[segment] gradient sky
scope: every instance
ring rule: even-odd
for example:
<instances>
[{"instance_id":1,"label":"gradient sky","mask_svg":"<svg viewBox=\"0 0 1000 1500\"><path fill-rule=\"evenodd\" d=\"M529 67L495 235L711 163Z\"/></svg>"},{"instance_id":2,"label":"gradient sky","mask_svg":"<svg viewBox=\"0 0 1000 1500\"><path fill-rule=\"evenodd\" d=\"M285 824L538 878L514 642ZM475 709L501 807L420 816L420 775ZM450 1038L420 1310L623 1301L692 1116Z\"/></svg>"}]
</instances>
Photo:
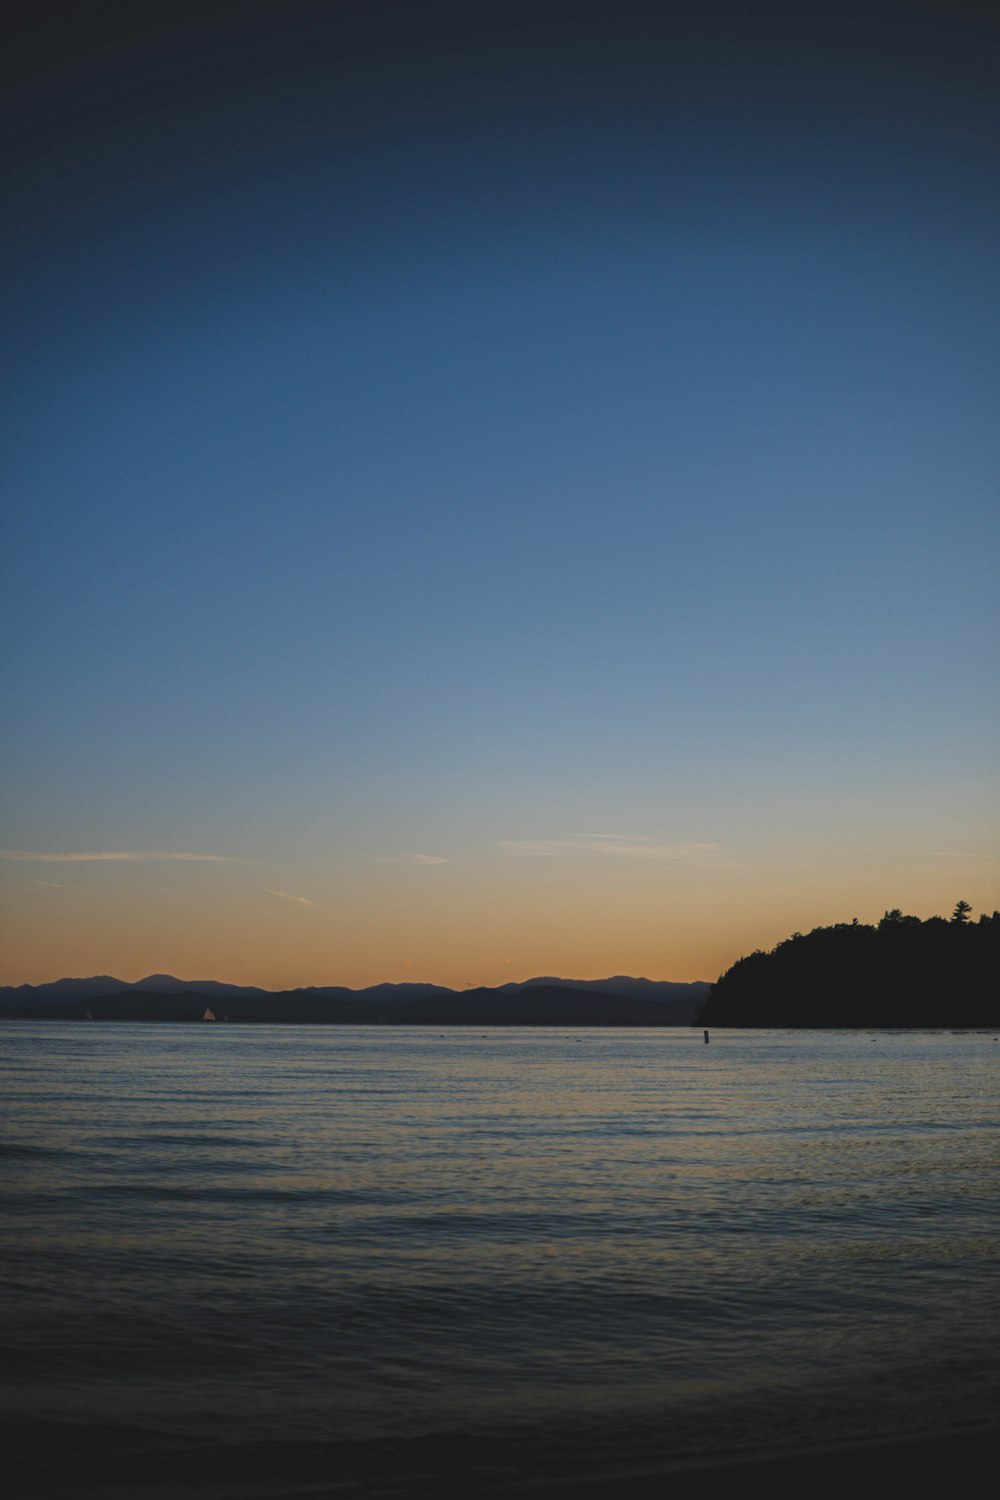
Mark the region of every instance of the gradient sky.
<instances>
[{"instance_id":1,"label":"gradient sky","mask_svg":"<svg viewBox=\"0 0 1000 1500\"><path fill-rule=\"evenodd\" d=\"M546 974L711 979L742 953L822 922L997 905L997 482L1000 471L1000 26L965 4L550 3L246 4L35 6L14 57L12 160L4 208L3 788L0 824L4 983L104 972L132 980L152 970L273 986L423 979L458 985Z\"/></svg>"}]
</instances>

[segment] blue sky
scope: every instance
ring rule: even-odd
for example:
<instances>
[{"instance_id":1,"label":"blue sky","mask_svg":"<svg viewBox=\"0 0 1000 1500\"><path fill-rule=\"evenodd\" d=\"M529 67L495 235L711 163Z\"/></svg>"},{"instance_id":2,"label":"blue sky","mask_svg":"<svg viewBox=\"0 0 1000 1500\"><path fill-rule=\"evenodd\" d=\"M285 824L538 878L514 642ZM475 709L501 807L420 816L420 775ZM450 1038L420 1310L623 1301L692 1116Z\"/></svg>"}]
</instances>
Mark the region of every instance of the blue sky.
<instances>
[{"instance_id":1,"label":"blue sky","mask_svg":"<svg viewBox=\"0 0 1000 1500\"><path fill-rule=\"evenodd\" d=\"M780 25L755 8L596 7L586 28L564 7L428 7L422 29L406 7L347 8L262 7L130 33L29 77L18 94L23 162L13 178L7 326L3 848L11 854L216 854L218 860L64 860L0 859L14 981L70 972L165 969L279 984L426 977L459 983L551 969L709 979L741 952L822 920L996 903L997 116L996 29L928 7L885 7Z\"/></svg>"}]
</instances>

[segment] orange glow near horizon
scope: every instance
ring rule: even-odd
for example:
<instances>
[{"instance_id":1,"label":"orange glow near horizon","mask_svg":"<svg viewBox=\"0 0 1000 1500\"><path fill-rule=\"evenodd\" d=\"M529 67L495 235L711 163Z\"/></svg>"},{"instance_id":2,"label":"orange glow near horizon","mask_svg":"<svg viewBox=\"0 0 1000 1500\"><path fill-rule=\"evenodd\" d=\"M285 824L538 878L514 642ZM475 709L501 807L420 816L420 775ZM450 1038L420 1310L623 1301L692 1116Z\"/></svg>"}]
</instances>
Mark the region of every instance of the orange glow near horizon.
<instances>
[{"instance_id":1,"label":"orange glow near horizon","mask_svg":"<svg viewBox=\"0 0 1000 1500\"><path fill-rule=\"evenodd\" d=\"M921 915L948 915L959 897L970 900L976 913L998 905L986 861L970 879L970 869L873 869L863 882L850 868L773 873L765 887L758 871L742 867L654 870L642 860L615 866L539 860L506 860L472 870L459 862L368 872L351 886L310 872L264 879L235 865L181 870L107 865L57 881L5 868L3 898L6 955L2 983L37 983L103 973L132 982L154 972L280 989L333 983L358 988L381 982L432 982L459 988L546 976L593 979L622 974L677 981L713 980L739 957L756 948L768 948L794 931L854 918L875 922L890 905Z\"/></svg>"}]
</instances>

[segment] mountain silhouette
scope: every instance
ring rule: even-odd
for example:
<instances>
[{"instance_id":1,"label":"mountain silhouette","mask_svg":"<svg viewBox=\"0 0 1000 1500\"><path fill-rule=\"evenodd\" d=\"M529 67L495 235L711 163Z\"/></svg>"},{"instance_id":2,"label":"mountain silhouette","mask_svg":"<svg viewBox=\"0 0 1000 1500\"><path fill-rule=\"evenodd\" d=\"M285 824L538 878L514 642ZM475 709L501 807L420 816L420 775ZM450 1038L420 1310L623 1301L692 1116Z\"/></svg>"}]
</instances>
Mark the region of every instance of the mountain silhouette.
<instances>
[{"instance_id":1,"label":"mountain silhouette","mask_svg":"<svg viewBox=\"0 0 1000 1500\"><path fill-rule=\"evenodd\" d=\"M224 1015L229 1022L303 1024L569 1025L655 1025L691 1023L709 986L703 983L679 984L616 976L614 990L604 988L601 981L535 979L499 987L456 991L447 987L415 982L374 985L358 991L336 986L277 991L205 981L185 981L169 975L150 975L133 985L107 976L59 981L39 986L4 987L0 992L0 1015L10 1018L175 1021L201 1021L208 1002L225 1002Z\"/></svg>"}]
</instances>

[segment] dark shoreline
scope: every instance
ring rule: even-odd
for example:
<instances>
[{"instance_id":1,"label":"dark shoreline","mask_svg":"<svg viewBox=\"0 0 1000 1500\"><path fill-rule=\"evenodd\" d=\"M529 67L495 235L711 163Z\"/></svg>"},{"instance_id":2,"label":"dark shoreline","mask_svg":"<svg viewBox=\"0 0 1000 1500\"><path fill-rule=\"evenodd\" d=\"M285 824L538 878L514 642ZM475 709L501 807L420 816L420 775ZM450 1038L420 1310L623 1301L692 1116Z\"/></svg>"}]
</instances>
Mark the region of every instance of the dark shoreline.
<instances>
[{"instance_id":1,"label":"dark shoreline","mask_svg":"<svg viewBox=\"0 0 1000 1500\"><path fill-rule=\"evenodd\" d=\"M328 1473L313 1453L297 1474L297 1451L293 1442L286 1446L282 1464L260 1463L248 1455L219 1467L190 1458L156 1463L151 1473L140 1460L83 1462L70 1476L62 1467L34 1472L16 1464L10 1472L9 1500L40 1496L53 1500L139 1500L143 1497L193 1496L197 1500L374 1500L391 1494L397 1500L550 1500L689 1500L729 1500L735 1490L764 1488L769 1496L840 1493L848 1486L861 1496L912 1487L924 1494L940 1486L946 1494L967 1477L992 1471L1000 1450L1000 1426L853 1439L843 1444L666 1457L655 1469L617 1470L591 1475L480 1478L463 1466L422 1473L384 1472L368 1476L342 1470L334 1457L328 1458Z\"/></svg>"},{"instance_id":2,"label":"dark shoreline","mask_svg":"<svg viewBox=\"0 0 1000 1500\"><path fill-rule=\"evenodd\" d=\"M146 1475L133 1463L129 1473L84 1469L85 1478L67 1483L54 1475L14 1476L9 1500L43 1495L48 1500L126 1500L187 1494L198 1500L374 1500L391 1495L397 1500L667 1500L730 1500L734 1493L761 1493L775 1497L844 1493L847 1486L860 1497L914 1488L919 1493L956 1491L964 1482L992 1472L1000 1445L1000 1426L859 1440L838 1446L823 1445L667 1460L655 1469L545 1478L500 1478L482 1483L466 1473L413 1476L384 1474L370 1480L344 1474L295 1473L292 1455L282 1478L263 1479L260 1472L217 1474L190 1471L183 1477L168 1465Z\"/></svg>"},{"instance_id":3,"label":"dark shoreline","mask_svg":"<svg viewBox=\"0 0 1000 1500\"><path fill-rule=\"evenodd\" d=\"M837 1447L813 1446L791 1450L773 1450L670 1463L655 1471L520 1485L480 1492L481 1496L507 1494L520 1500L576 1500L601 1500L619 1495L624 1500L648 1500L665 1495L703 1500L732 1495L736 1487L763 1485L769 1495L851 1486L862 1494L915 1485L953 1487L966 1475L994 1470L1000 1441L1000 1426L985 1428L860 1441Z\"/></svg>"},{"instance_id":4,"label":"dark shoreline","mask_svg":"<svg viewBox=\"0 0 1000 1500\"><path fill-rule=\"evenodd\" d=\"M460 1495L471 1500L665 1500L731 1500L732 1495L762 1486L770 1497L841 1492L848 1485L860 1496L914 1487L924 1491L940 1486L945 1494L972 1477L993 1471L1000 1446L1000 1426L926 1434L863 1439L840 1446L812 1446L666 1461L657 1469L549 1479L509 1479L478 1485L457 1478L453 1483L443 1478L434 1484L378 1483L373 1490L339 1480L332 1489L314 1481L295 1488L246 1490L240 1498L228 1492L225 1500L362 1500L366 1495L394 1494L404 1500L429 1500Z\"/></svg>"}]
</instances>

